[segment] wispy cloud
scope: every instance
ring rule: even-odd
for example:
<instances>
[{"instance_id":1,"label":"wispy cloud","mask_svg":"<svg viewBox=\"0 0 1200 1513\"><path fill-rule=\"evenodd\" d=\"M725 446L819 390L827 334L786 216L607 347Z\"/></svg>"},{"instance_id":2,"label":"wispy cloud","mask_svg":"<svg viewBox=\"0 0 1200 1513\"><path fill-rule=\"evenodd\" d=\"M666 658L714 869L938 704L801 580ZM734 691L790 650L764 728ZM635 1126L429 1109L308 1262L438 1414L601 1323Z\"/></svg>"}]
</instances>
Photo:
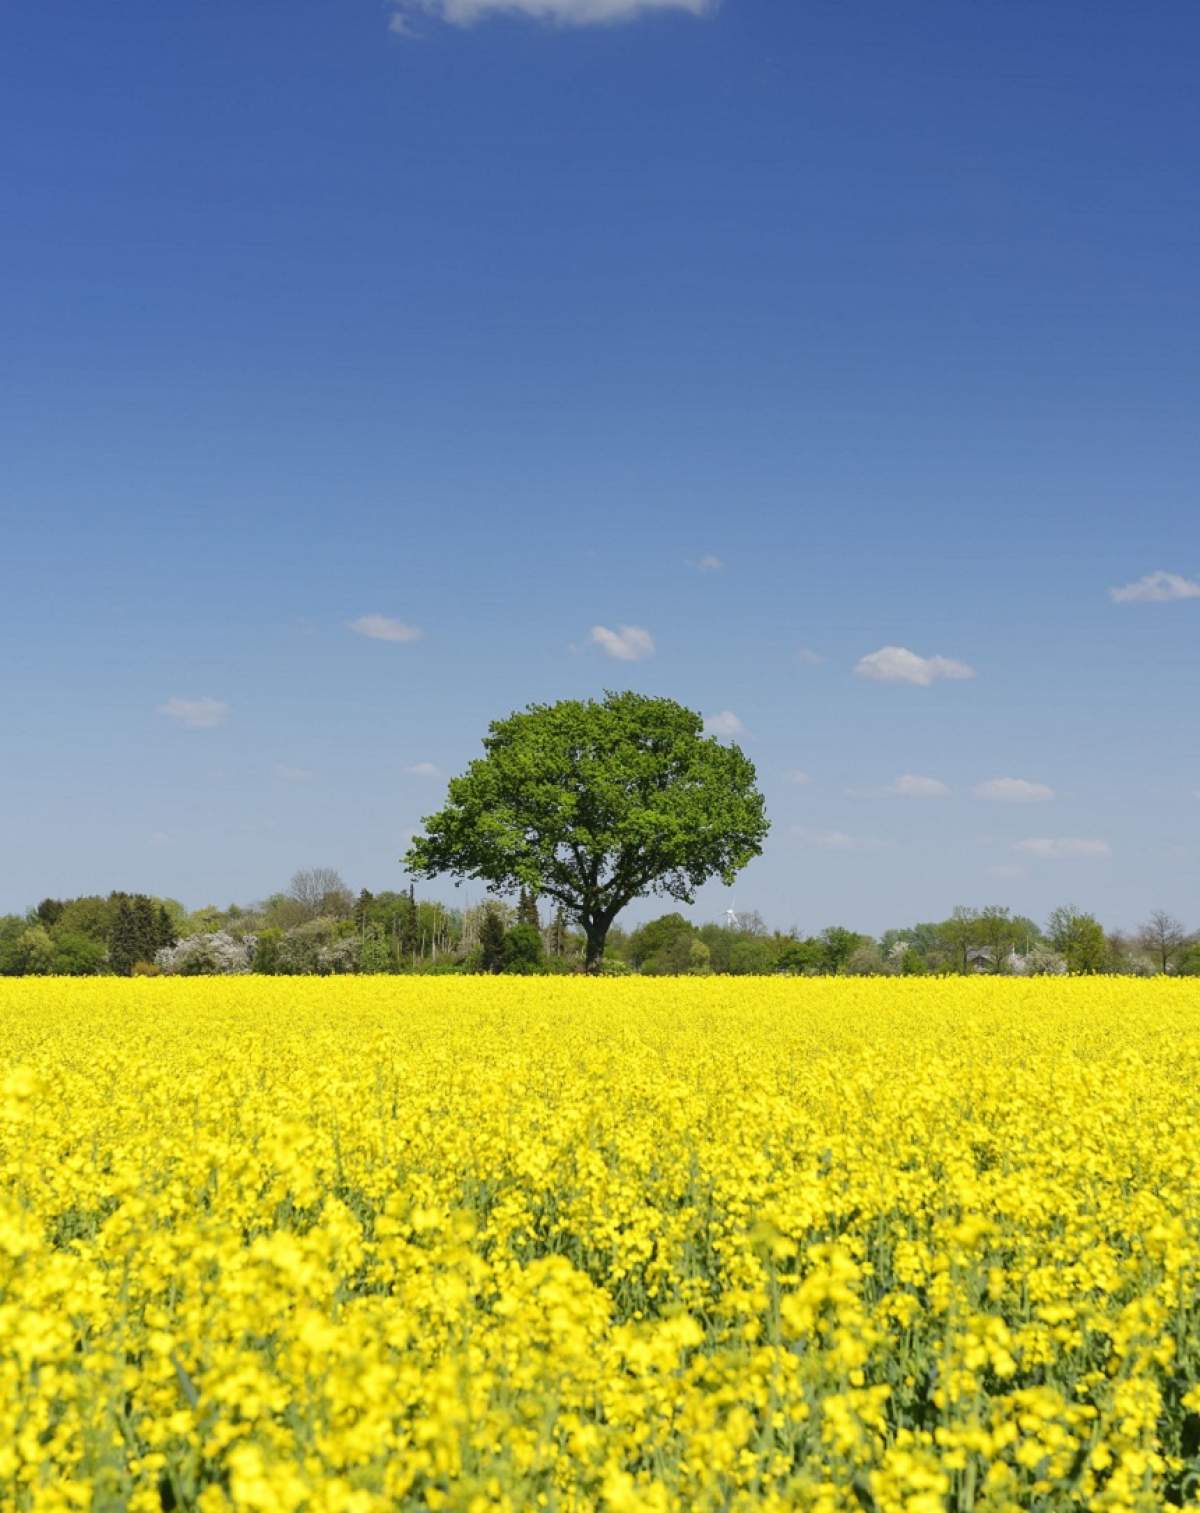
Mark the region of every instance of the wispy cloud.
<instances>
[{"instance_id":1,"label":"wispy cloud","mask_svg":"<svg viewBox=\"0 0 1200 1513\"><path fill-rule=\"evenodd\" d=\"M926 686L939 679L962 680L975 677L975 670L965 663L941 656L923 657L906 648L889 645L861 658L854 669L857 675L869 680Z\"/></svg>"},{"instance_id":2,"label":"wispy cloud","mask_svg":"<svg viewBox=\"0 0 1200 1513\"><path fill-rule=\"evenodd\" d=\"M563 27L606 25L629 21L650 13L674 11L700 17L716 9L716 0L394 0L395 8L391 23L392 31L407 35L417 17L428 16L459 27L468 27L494 16L521 17Z\"/></svg>"},{"instance_id":3,"label":"wispy cloud","mask_svg":"<svg viewBox=\"0 0 1200 1513\"><path fill-rule=\"evenodd\" d=\"M839 830L816 830L798 826L792 828L792 833L802 845L815 849L845 852L861 852L874 851L886 848L889 843L875 838L851 835Z\"/></svg>"},{"instance_id":4,"label":"wispy cloud","mask_svg":"<svg viewBox=\"0 0 1200 1513\"><path fill-rule=\"evenodd\" d=\"M412 776L423 778L436 778L441 776L440 770L435 763L428 761L421 761L404 768L405 772Z\"/></svg>"},{"instance_id":5,"label":"wispy cloud","mask_svg":"<svg viewBox=\"0 0 1200 1513\"><path fill-rule=\"evenodd\" d=\"M1016 843L1015 850L1046 860L1103 859L1111 856L1111 847L1107 841L1094 839L1068 838L1031 838Z\"/></svg>"},{"instance_id":6,"label":"wispy cloud","mask_svg":"<svg viewBox=\"0 0 1200 1513\"><path fill-rule=\"evenodd\" d=\"M276 763L274 769L275 776L285 782L300 784L312 781L316 774L309 769L284 763Z\"/></svg>"},{"instance_id":7,"label":"wispy cloud","mask_svg":"<svg viewBox=\"0 0 1200 1513\"><path fill-rule=\"evenodd\" d=\"M731 738L744 733L745 729L744 724L736 714L728 709L705 717L703 729L706 734L724 738Z\"/></svg>"},{"instance_id":8,"label":"wispy cloud","mask_svg":"<svg viewBox=\"0 0 1200 1513\"><path fill-rule=\"evenodd\" d=\"M1055 790L1047 784L1015 778L1002 777L980 782L972 790L973 796L980 799L1013 803L1025 803L1052 800L1055 796Z\"/></svg>"},{"instance_id":9,"label":"wispy cloud","mask_svg":"<svg viewBox=\"0 0 1200 1513\"><path fill-rule=\"evenodd\" d=\"M787 770L784 775L787 781L795 785L802 786L811 783L811 776L806 772L797 768Z\"/></svg>"},{"instance_id":10,"label":"wispy cloud","mask_svg":"<svg viewBox=\"0 0 1200 1513\"><path fill-rule=\"evenodd\" d=\"M813 666L823 663L825 658L809 647L800 647L796 653L796 660L800 665Z\"/></svg>"},{"instance_id":11,"label":"wispy cloud","mask_svg":"<svg viewBox=\"0 0 1200 1513\"><path fill-rule=\"evenodd\" d=\"M950 797L952 791L945 783L935 778L910 773L901 775L889 784L876 786L847 787L845 792L848 797L858 799L902 798L911 799L925 799Z\"/></svg>"},{"instance_id":12,"label":"wispy cloud","mask_svg":"<svg viewBox=\"0 0 1200 1513\"><path fill-rule=\"evenodd\" d=\"M705 554L696 561L695 566L702 573L720 572L725 565L722 559L714 554Z\"/></svg>"},{"instance_id":13,"label":"wispy cloud","mask_svg":"<svg viewBox=\"0 0 1200 1513\"><path fill-rule=\"evenodd\" d=\"M231 709L228 703L209 697L191 699L171 696L164 704L157 706L157 711L173 720L182 727L192 729L204 729L217 727L225 723L229 717Z\"/></svg>"},{"instance_id":14,"label":"wispy cloud","mask_svg":"<svg viewBox=\"0 0 1200 1513\"><path fill-rule=\"evenodd\" d=\"M655 653L655 643L649 632L644 627L621 625L615 631L601 624L591 628L590 639L593 644L598 645L610 656L618 660L633 662L646 659Z\"/></svg>"},{"instance_id":15,"label":"wispy cloud","mask_svg":"<svg viewBox=\"0 0 1200 1513\"><path fill-rule=\"evenodd\" d=\"M422 638L424 633L420 627L380 614L368 614L348 623L348 628L356 633L371 639L397 643L407 643L416 641Z\"/></svg>"},{"instance_id":16,"label":"wispy cloud","mask_svg":"<svg viewBox=\"0 0 1200 1513\"><path fill-rule=\"evenodd\" d=\"M931 777L912 774L902 774L886 789L887 793L893 796L908 798L937 798L950 796L952 790L943 782Z\"/></svg>"},{"instance_id":17,"label":"wispy cloud","mask_svg":"<svg viewBox=\"0 0 1200 1513\"><path fill-rule=\"evenodd\" d=\"M1200 583L1178 574L1160 570L1149 574L1136 581L1123 586L1110 588L1109 594L1113 603L1161 603L1196 598L1200 598Z\"/></svg>"}]
</instances>

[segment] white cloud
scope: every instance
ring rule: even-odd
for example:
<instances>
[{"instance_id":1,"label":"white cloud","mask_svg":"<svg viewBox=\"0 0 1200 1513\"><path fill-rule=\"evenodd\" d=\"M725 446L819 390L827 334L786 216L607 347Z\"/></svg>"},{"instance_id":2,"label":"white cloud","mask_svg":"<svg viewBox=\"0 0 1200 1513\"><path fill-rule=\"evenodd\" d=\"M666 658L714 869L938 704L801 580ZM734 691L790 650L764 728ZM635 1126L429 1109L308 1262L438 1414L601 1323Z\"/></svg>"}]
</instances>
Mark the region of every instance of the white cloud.
<instances>
[{"instance_id":1,"label":"white cloud","mask_svg":"<svg viewBox=\"0 0 1200 1513\"><path fill-rule=\"evenodd\" d=\"M1046 784L1008 777L988 780L980 783L971 790L974 797L982 799L1014 803L1024 803L1050 800L1055 797L1054 789Z\"/></svg>"},{"instance_id":2,"label":"white cloud","mask_svg":"<svg viewBox=\"0 0 1200 1513\"><path fill-rule=\"evenodd\" d=\"M1181 575L1160 570L1145 576L1135 582L1108 590L1111 598L1114 603L1160 603L1200 597L1200 584Z\"/></svg>"},{"instance_id":3,"label":"white cloud","mask_svg":"<svg viewBox=\"0 0 1200 1513\"><path fill-rule=\"evenodd\" d=\"M731 738L744 733L745 729L744 724L734 712L725 710L705 717L703 729L706 734L723 738Z\"/></svg>"},{"instance_id":4,"label":"white cloud","mask_svg":"<svg viewBox=\"0 0 1200 1513\"><path fill-rule=\"evenodd\" d=\"M435 778L441 775L440 770L437 765L429 761L421 761L406 767L405 771L410 775L425 778Z\"/></svg>"},{"instance_id":5,"label":"white cloud","mask_svg":"<svg viewBox=\"0 0 1200 1513\"><path fill-rule=\"evenodd\" d=\"M369 638L390 642L403 643L413 642L422 638L424 634L422 628L379 614L369 614L348 623L348 629Z\"/></svg>"},{"instance_id":6,"label":"white cloud","mask_svg":"<svg viewBox=\"0 0 1200 1513\"><path fill-rule=\"evenodd\" d=\"M592 643L600 646L610 656L621 661L639 661L654 655L655 645L652 636L644 627L622 625L615 631L600 625L591 628L590 639Z\"/></svg>"},{"instance_id":7,"label":"white cloud","mask_svg":"<svg viewBox=\"0 0 1200 1513\"><path fill-rule=\"evenodd\" d=\"M1111 856L1111 848L1108 842L1101 840L1073 838L1032 838L1016 843L1014 849L1046 860L1101 859Z\"/></svg>"},{"instance_id":8,"label":"white cloud","mask_svg":"<svg viewBox=\"0 0 1200 1513\"><path fill-rule=\"evenodd\" d=\"M855 671L860 677L883 682L896 682L927 686L939 679L961 680L973 678L976 672L967 664L938 655L926 658L918 655L907 648L889 645L862 657L856 665Z\"/></svg>"},{"instance_id":9,"label":"white cloud","mask_svg":"<svg viewBox=\"0 0 1200 1513\"><path fill-rule=\"evenodd\" d=\"M789 769L784 775L789 782L795 785L801 786L809 784L812 781L810 775L801 769Z\"/></svg>"},{"instance_id":10,"label":"white cloud","mask_svg":"<svg viewBox=\"0 0 1200 1513\"><path fill-rule=\"evenodd\" d=\"M158 711L174 720L183 727L191 729L214 728L224 723L230 715L230 706L225 702L209 697L194 699L171 697L163 704L157 707Z\"/></svg>"},{"instance_id":11,"label":"white cloud","mask_svg":"<svg viewBox=\"0 0 1200 1513\"><path fill-rule=\"evenodd\" d=\"M930 798L947 797L952 792L944 782L930 777L911 774L905 774L897 778L885 791L894 796L909 798Z\"/></svg>"},{"instance_id":12,"label":"white cloud","mask_svg":"<svg viewBox=\"0 0 1200 1513\"><path fill-rule=\"evenodd\" d=\"M294 783L305 783L310 781L315 777L315 773L308 769L283 763L276 763L274 769L275 776L284 781Z\"/></svg>"},{"instance_id":13,"label":"white cloud","mask_svg":"<svg viewBox=\"0 0 1200 1513\"><path fill-rule=\"evenodd\" d=\"M799 664L807 666L814 666L823 663L825 659L819 654L810 648L801 646L796 653L796 659Z\"/></svg>"},{"instance_id":14,"label":"white cloud","mask_svg":"<svg viewBox=\"0 0 1200 1513\"><path fill-rule=\"evenodd\" d=\"M649 13L663 11L680 11L698 17L709 13L716 8L716 0L396 0L397 8L391 22L392 31L407 35L415 16L429 15L455 26L468 27L496 15L522 17L564 27L612 24L632 20Z\"/></svg>"},{"instance_id":15,"label":"white cloud","mask_svg":"<svg viewBox=\"0 0 1200 1513\"><path fill-rule=\"evenodd\" d=\"M869 837L857 837L838 830L812 830L805 827L793 827L792 832L803 845L816 849L847 852L873 851L883 849L888 843Z\"/></svg>"},{"instance_id":16,"label":"white cloud","mask_svg":"<svg viewBox=\"0 0 1200 1513\"><path fill-rule=\"evenodd\" d=\"M721 571L725 565L719 557L713 554L705 554L695 564L699 571L707 573Z\"/></svg>"}]
</instances>

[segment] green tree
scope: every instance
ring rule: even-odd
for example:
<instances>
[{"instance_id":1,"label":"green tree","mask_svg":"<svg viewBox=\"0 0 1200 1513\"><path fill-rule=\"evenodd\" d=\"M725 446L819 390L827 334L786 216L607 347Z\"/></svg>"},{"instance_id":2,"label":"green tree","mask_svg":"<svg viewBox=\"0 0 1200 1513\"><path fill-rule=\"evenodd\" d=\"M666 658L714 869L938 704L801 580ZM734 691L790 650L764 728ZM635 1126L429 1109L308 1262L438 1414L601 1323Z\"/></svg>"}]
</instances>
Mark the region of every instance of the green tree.
<instances>
[{"instance_id":1,"label":"green tree","mask_svg":"<svg viewBox=\"0 0 1200 1513\"><path fill-rule=\"evenodd\" d=\"M17 941L16 963L18 975L48 975L53 972L54 951L52 938L44 926L38 924L27 927Z\"/></svg>"},{"instance_id":2,"label":"green tree","mask_svg":"<svg viewBox=\"0 0 1200 1513\"><path fill-rule=\"evenodd\" d=\"M1017 943L1018 931L1007 907L992 905L984 908L975 920L975 938L980 950L986 953L985 966L992 975L1001 975L1010 971L1010 957Z\"/></svg>"},{"instance_id":3,"label":"green tree","mask_svg":"<svg viewBox=\"0 0 1200 1513\"><path fill-rule=\"evenodd\" d=\"M1156 968L1165 974L1169 972L1191 942L1189 935L1180 921L1164 911L1156 909L1138 932L1138 943L1154 961Z\"/></svg>"},{"instance_id":4,"label":"green tree","mask_svg":"<svg viewBox=\"0 0 1200 1513\"><path fill-rule=\"evenodd\" d=\"M79 932L57 932L53 933L52 971L57 975L70 976L97 975L103 971L106 959L104 943Z\"/></svg>"},{"instance_id":5,"label":"green tree","mask_svg":"<svg viewBox=\"0 0 1200 1513\"><path fill-rule=\"evenodd\" d=\"M484 910L480 925L479 946L481 971L498 974L503 969L505 962L504 952L506 933L503 920L499 911L493 907L489 907Z\"/></svg>"},{"instance_id":6,"label":"green tree","mask_svg":"<svg viewBox=\"0 0 1200 1513\"><path fill-rule=\"evenodd\" d=\"M950 918L938 926L939 945L947 960L948 965L955 971L966 974L971 968L972 952L980 947L979 916L976 910L959 906L954 909Z\"/></svg>"},{"instance_id":7,"label":"green tree","mask_svg":"<svg viewBox=\"0 0 1200 1513\"><path fill-rule=\"evenodd\" d=\"M257 933L252 961L252 972L264 975L275 975L284 970L282 959L282 945L284 932L278 927L266 927Z\"/></svg>"},{"instance_id":8,"label":"green tree","mask_svg":"<svg viewBox=\"0 0 1200 1513\"><path fill-rule=\"evenodd\" d=\"M690 903L702 882L717 875L727 884L761 849L768 827L752 764L738 748L704 735L702 717L670 700L628 692L607 694L603 702L571 700L529 707L491 725L483 756L450 783L446 808L425 820L425 833L415 839L405 859L411 872L428 878L444 873L484 880L494 892L525 887L552 898L577 919L585 932L587 970L599 969L608 930L622 907L652 892Z\"/></svg>"},{"instance_id":9,"label":"green tree","mask_svg":"<svg viewBox=\"0 0 1200 1513\"><path fill-rule=\"evenodd\" d=\"M410 884L403 912L399 920L398 935L398 946L402 961L407 965L414 964L420 947L420 934L419 913L414 890Z\"/></svg>"},{"instance_id":10,"label":"green tree","mask_svg":"<svg viewBox=\"0 0 1200 1513\"><path fill-rule=\"evenodd\" d=\"M20 975L23 970L20 940L28 926L26 920L17 915L0 916L0 975Z\"/></svg>"},{"instance_id":11,"label":"green tree","mask_svg":"<svg viewBox=\"0 0 1200 1513\"><path fill-rule=\"evenodd\" d=\"M677 912L672 912L641 925L630 934L626 953L631 964L640 969L654 958L671 959L686 961L691 941L695 933L689 921ZM661 969L669 971L669 966Z\"/></svg>"},{"instance_id":12,"label":"green tree","mask_svg":"<svg viewBox=\"0 0 1200 1513\"><path fill-rule=\"evenodd\" d=\"M689 949L689 961L688 970L691 975L706 975L712 973L710 947L702 940L697 938L692 940Z\"/></svg>"},{"instance_id":13,"label":"green tree","mask_svg":"<svg viewBox=\"0 0 1200 1513\"><path fill-rule=\"evenodd\" d=\"M368 974L387 973L391 967L391 960L387 939L382 927L376 923L366 926L362 936L359 958L359 967L362 972Z\"/></svg>"},{"instance_id":14,"label":"green tree","mask_svg":"<svg viewBox=\"0 0 1200 1513\"><path fill-rule=\"evenodd\" d=\"M130 905L133 921L133 937L136 947L135 961L152 963L159 945L160 925L157 907L147 895L138 894L133 897Z\"/></svg>"},{"instance_id":15,"label":"green tree","mask_svg":"<svg viewBox=\"0 0 1200 1513\"><path fill-rule=\"evenodd\" d=\"M776 971L792 974L816 975L822 972L825 955L822 942L813 936L807 939L791 941L783 950L776 961Z\"/></svg>"},{"instance_id":16,"label":"green tree","mask_svg":"<svg viewBox=\"0 0 1200 1513\"><path fill-rule=\"evenodd\" d=\"M857 950L867 941L867 937L842 927L835 926L824 929L818 938L821 946L820 959L820 970L827 975L838 975L843 971Z\"/></svg>"},{"instance_id":17,"label":"green tree","mask_svg":"<svg viewBox=\"0 0 1200 1513\"><path fill-rule=\"evenodd\" d=\"M774 971L777 963L777 953L767 938L748 935L734 941L730 949L727 970L733 975L767 975Z\"/></svg>"},{"instance_id":18,"label":"green tree","mask_svg":"<svg viewBox=\"0 0 1200 1513\"><path fill-rule=\"evenodd\" d=\"M504 972L527 974L542 970L544 955L540 929L527 922L519 922L508 931L504 938L502 957Z\"/></svg>"},{"instance_id":19,"label":"green tree","mask_svg":"<svg viewBox=\"0 0 1200 1513\"><path fill-rule=\"evenodd\" d=\"M142 958L139 949L139 934L132 907L127 896L119 896L117 903L116 914L109 937L108 948L109 961L114 973L123 976L130 975L133 965Z\"/></svg>"},{"instance_id":20,"label":"green tree","mask_svg":"<svg viewBox=\"0 0 1200 1513\"><path fill-rule=\"evenodd\" d=\"M368 890L363 888L354 904L353 915L354 922L360 932L365 932L372 915L372 906L375 902L373 894Z\"/></svg>"},{"instance_id":21,"label":"green tree","mask_svg":"<svg viewBox=\"0 0 1200 1513\"><path fill-rule=\"evenodd\" d=\"M1108 964L1108 943L1103 928L1093 915L1082 912L1071 904L1054 909L1047 922L1046 935L1054 949L1062 956L1068 971L1073 974L1091 974L1103 972Z\"/></svg>"},{"instance_id":22,"label":"green tree","mask_svg":"<svg viewBox=\"0 0 1200 1513\"><path fill-rule=\"evenodd\" d=\"M34 911L36 922L48 928L52 928L56 924L63 912L65 905L63 901L45 897L36 907Z\"/></svg>"},{"instance_id":23,"label":"green tree","mask_svg":"<svg viewBox=\"0 0 1200 1513\"><path fill-rule=\"evenodd\" d=\"M519 897L516 914L518 924L525 924L540 932L541 922L537 904L536 894L530 889L522 888Z\"/></svg>"},{"instance_id":24,"label":"green tree","mask_svg":"<svg viewBox=\"0 0 1200 1513\"><path fill-rule=\"evenodd\" d=\"M165 904L160 903L157 912L156 949L164 949L173 946L178 938L174 921L171 913Z\"/></svg>"},{"instance_id":25,"label":"green tree","mask_svg":"<svg viewBox=\"0 0 1200 1513\"><path fill-rule=\"evenodd\" d=\"M1188 946L1180 957L1177 966L1177 971L1180 975L1193 976L1200 976L1200 942L1194 942Z\"/></svg>"}]
</instances>

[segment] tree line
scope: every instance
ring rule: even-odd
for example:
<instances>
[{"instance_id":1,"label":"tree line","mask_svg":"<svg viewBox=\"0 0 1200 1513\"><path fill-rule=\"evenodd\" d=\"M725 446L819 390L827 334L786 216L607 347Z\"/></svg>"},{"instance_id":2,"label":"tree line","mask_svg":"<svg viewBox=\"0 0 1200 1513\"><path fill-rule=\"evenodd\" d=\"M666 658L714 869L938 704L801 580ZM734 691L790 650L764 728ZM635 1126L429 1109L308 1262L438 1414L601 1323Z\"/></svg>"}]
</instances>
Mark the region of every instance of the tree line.
<instances>
[{"instance_id":1,"label":"tree line","mask_svg":"<svg viewBox=\"0 0 1200 1513\"><path fill-rule=\"evenodd\" d=\"M25 915L0 918L0 973L26 975L261 973L568 972L850 974L1200 972L1198 939L1167 913L1157 912L1131 935L1106 931L1095 917L1070 905L1055 909L1043 926L1000 906L955 909L948 919L890 930L877 939L838 924L813 935L768 930L756 914L697 927L676 911L627 932L615 923L630 902L653 895L692 905L699 886L717 877L727 885L762 848L770 826L753 765L738 747L706 732L702 715L665 698L610 691L603 699L536 704L490 724L480 757L449 783L443 809L425 818L403 861L411 878L481 882L490 898L477 908L457 910L415 897L415 890L352 893L333 868L297 871L287 889L254 906L186 911L176 901L126 893L41 902Z\"/></svg>"},{"instance_id":2,"label":"tree line","mask_svg":"<svg viewBox=\"0 0 1200 1513\"><path fill-rule=\"evenodd\" d=\"M187 910L175 900L122 891L67 899L44 899L25 913L0 916L0 976L463 973L547 974L583 971L588 965L588 935L560 904L521 888L515 896L460 909L417 897L414 889L354 893L332 867L299 870L286 888L258 903ZM803 976L1124 974L1200 976L1200 936L1166 912L1157 911L1133 931L1108 930L1092 915L1072 906L1057 907L1043 923L993 905L955 909L947 919L888 929L878 937L837 924L814 932L770 930L756 911L702 924L673 911L631 928L610 925L599 970L610 975L799 975Z\"/></svg>"}]
</instances>

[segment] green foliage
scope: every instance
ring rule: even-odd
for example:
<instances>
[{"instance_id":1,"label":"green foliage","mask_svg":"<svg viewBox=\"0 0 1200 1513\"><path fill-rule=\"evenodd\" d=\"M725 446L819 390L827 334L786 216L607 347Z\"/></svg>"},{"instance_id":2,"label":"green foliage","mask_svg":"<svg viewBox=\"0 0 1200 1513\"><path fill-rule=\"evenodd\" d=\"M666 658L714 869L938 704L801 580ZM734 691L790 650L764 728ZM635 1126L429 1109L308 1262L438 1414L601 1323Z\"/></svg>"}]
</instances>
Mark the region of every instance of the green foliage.
<instances>
[{"instance_id":1,"label":"green foliage","mask_svg":"<svg viewBox=\"0 0 1200 1513\"><path fill-rule=\"evenodd\" d=\"M366 927L362 936L360 951L360 971L371 974L386 973L392 968L391 955L386 937L381 926L371 925Z\"/></svg>"},{"instance_id":2,"label":"green foliage","mask_svg":"<svg viewBox=\"0 0 1200 1513\"><path fill-rule=\"evenodd\" d=\"M761 849L768 827L752 764L737 748L704 736L701 716L669 700L630 693L609 693L602 702L572 700L534 706L491 725L483 756L450 784L446 808L425 820L425 833L414 840L405 862L416 876L450 875L481 879L498 892L524 888L546 894L582 922L587 938L587 965L594 970L602 957L606 933L620 910L633 899L652 892L690 903L698 886L714 874L728 883Z\"/></svg>"},{"instance_id":3,"label":"green foliage","mask_svg":"<svg viewBox=\"0 0 1200 1513\"><path fill-rule=\"evenodd\" d=\"M1176 970L1179 975L1192 976L1200 976L1200 942L1192 941L1182 953L1178 961Z\"/></svg>"},{"instance_id":4,"label":"green foliage","mask_svg":"<svg viewBox=\"0 0 1200 1513\"><path fill-rule=\"evenodd\" d=\"M529 974L539 972L543 967L544 951L540 930L527 921L515 925L504 937L502 956L502 970L508 973Z\"/></svg>"},{"instance_id":5,"label":"green foliage","mask_svg":"<svg viewBox=\"0 0 1200 1513\"><path fill-rule=\"evenodd\" d=\"M18 975L49 975L53 972L54 946L49 932L41 924L27 927L18 938L16 956Z\"/></svg>"},{"instance_id":6,"label":"green foliage","mask_svg":"<svg viewBox=\"0 0 1200 1513\"><path fill-rule=\"evenodd\" d=\"M745 936L734 941L729 952L727 971L734 975L767 975L775 970L778 954L768 938Z\"/></svg>"},{"instance_id":7,"label":"green foliage","mask_svg":"<svg viewBox=\"0 0 1200 1513\"><path fill-rule=\"evenodd\" d=\"M283 937L283 931L277 927L266 927L257 934L252 964L253 973L264 975L275 975L281 972L281 948Z\"/></svg>"},{"instance_id":8,"label":"green foliage","mask_svg":"<svg viewBox=\"0 0 1200 1513\"><path fill-rule=\"evenodd\" d=\"M822 931L818 938L821 948L821 971L828 975L837 975L845 969L857 950L868 941L868 937L840 926L831 926Z\"/></svg>"},{"instance_id":9,"label":"green foliage","mask_svg":"<svg viewBox=\"0 0 1200 1513\"><path fill-rule=\"evenodd\" d=\"M626 954L630 963L641 970L657 959L659 966L650 970L662 973L685 970L694 930L689 921L677 912L672 912L639 926L629 937Z\"/></svg>"},{"instance_id":10,"label":"green foliage","mask_svg":"<svg viewBox=\"0 0 1200 1513\"><path fill-rule=\"evenodd\" d=\"M69 931L65 932L55 931L53 939L52 970L56 975L73 976L98 975L105 970L107 952L102 942L78 932Z\"/></svg>"},{"instance_id":11,"label":"green foliage","mask_svg":"<svg viewBox=\"0 0 1200 1513\"><path fill-rule=\"evenodd\" d=\"M701 939L693 939L689 948L689 963L688 970L690 974L699 975L707 975L711 973L711 951L707 944Z\"/></svg>"},{"instance_id":12,"label":"green foliage","mask_svg":"<svg viewBox=\"0 0 1200 1513\"><path fill-rule=\"evenodd\" d=\"M22 959L18 944L27 927L26 921L18 915L0 916L0 975L20 975L22 970L21 963Z\"/></svg>"},{"instance_id":13,"label":"green foliage","mask_svg":"<svg viewBox=\"0 0 1200 1513\"><path fill-rule=\"evenodd\" d=\"M522 887L517 907L517 923L529 926L540 933L541 925L537 903L536 896L532 890Z\"/></svg>"},{"instance_id":14,"label":"green foliage","mask_svg":"<svg viewBox=\"0 0 1200 1513\"><path fill-rule=\"evenodd\" d=\"M1075 974L1088 974L1104 972L1109 960L1108 944L1103 928L1093 916L1068 905L1055 909L1050 916L1047 925L1047 937L1054 948L1064 959L1068 972Z\"/></svg>"},{"instance_id":15,"label":"green foliage","mask_svg":"<svg viewBox=\"0 0 1200 1513\"><path fill-rule=\"evenodd\" d=\"M65 907L64 901L46 898L38 904L33 912L36 918L36 922L48 928L52 928L57 922Z\"/></svg>"},{"instance_id":16,"label":"green foliage","mask_svg":"<svg viewBox=\"0 0 1200 1513\"><path fill-rule=\"evenodd\" d=\"M486 973L498 973L502 971L505 963L505 947L506 933L502 916L495 907L485 908L480 928L479 955L480 970Z\"/></svg>"}]
</instances>

